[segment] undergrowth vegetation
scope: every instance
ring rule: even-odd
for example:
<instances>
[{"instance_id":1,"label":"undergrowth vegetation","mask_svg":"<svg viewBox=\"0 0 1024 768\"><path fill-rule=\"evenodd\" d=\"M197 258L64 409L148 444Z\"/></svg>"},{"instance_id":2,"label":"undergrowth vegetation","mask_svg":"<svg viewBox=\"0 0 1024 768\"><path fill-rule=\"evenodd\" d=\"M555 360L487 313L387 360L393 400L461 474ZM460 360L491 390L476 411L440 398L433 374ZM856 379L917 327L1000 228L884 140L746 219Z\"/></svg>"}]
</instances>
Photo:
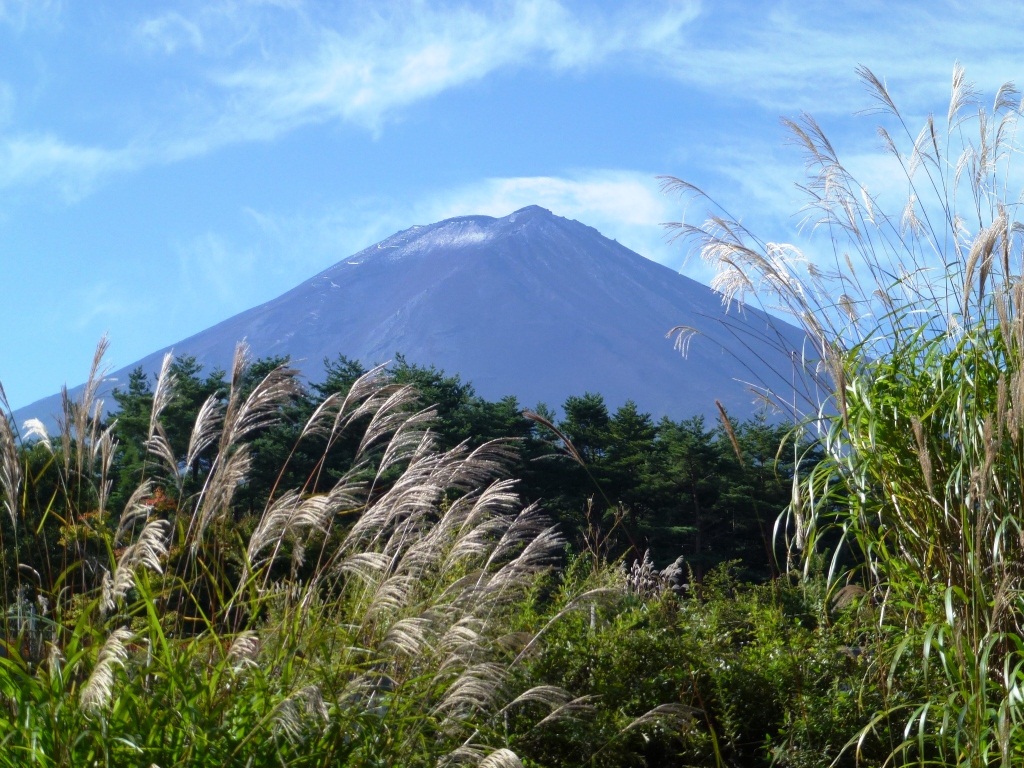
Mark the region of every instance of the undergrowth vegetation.
<instances>
[{"instance_id":1,"label":"undergrowth vegetation","mask_svg":"<svg viewBox=\"0 0 1024 768\"><path fill-rule=\"evenodd\" d=\"M832 558L827 578L834 592L872 607L878 651L871 663L889 700L851 736L848 751L862 758L880 723L902 720L902 735L889 749L887 765L1019 765L1024 755L1024 448L1024 283L1019 196L1011 175L1020 148L1015 138L1022 100L1013 85L1003 86L987 108L956 66L949 109L913 132L882 81L865 68L859 72L888 123L878 134L908 194L893 212L891 199L873 195L843 162L822 129L809 116L788 123L813 173L806 187L811 234L808 249L760 240L724 211L700 226L681 224L681 234L697 239L702 255L719 268L715 285L731 300L759 292L798 320L812 339L824 386L834 394L819 412L827 457L796 490L790 521L794 544L811 564L820 553ZM899 670L916 666L923 681L918 696L906 696L899 684ZM668 179L669 189L702 194L682 181Z\"/></svg>"},{"instance_id":2,"label":"undergrowth vegetation","mask_svg":"<svg viewBox=\"0 0 1024 768\"><path fill-rule=\"evenodd\" d=\"M37 444L57 465L61 485L42 510L22 490L24 465L6 418L0 421L4 509L20 542L32 538L48 514L61 514L65 568L45 590L33 568L14 568L13 600L5 615L6 647L0 666L0 762L11 765L409 765L466 762L490 766L520 764L500 739L502 718L531 707L553 722L581 705L555 686L514 686L512 672L538 641L537 632L509 632L510 615L540 574L560 556L560 538L533 507L522 509L501 471L510 449L500 443L438 451L426 426L432 413L412 407L413 388L382 384L378 370L361 377L345 395L325 399L303 428L331 442L350 427L362 433L358 452L348 471L324 493L280 487L250 531L238 530L231 497L244 483L250 458L244 438L270 421L295 384L294 370L272 369L243 400L237 391L247 360L240 348L227 398L210 398L199 413L184 457L171 452L159 418L176 385L167 365L159 378L148 430L149 470L118 520L109 515L111 430L99 423L100 406L91 399L99 382L101 346L82 402L65 404L62 433L53 441L37 424L29 425ZM203 483L189 491L189 478L201 456L206 463Z\"/></svg>"},{"instance_id":3,"label":"undergrowth vegetation","mask_svg":"<svg viewBox=\"0 0 1024 768\"><path fill-rule=\"evenodd\" d=\"M227 392L211 395L199 411L182 454L171 449L160 410L173 400L175 376L169 359L157 381L147 427L145 469L122 512L111 505L115 423L103 424L95 391L102 372L102 344L82 402L66 401L59 434L52 436L34 422L20 439L7 419L0 420L0 465L6 553L17 561L2 563L6 598L0 652L0 766L427 766L815 765L823 754L837 755L851 726L874 713L872 695L854 697L867 670L851 649L862 642L853 623L827 605L824 590L790 577L759 585L743 583L739 561L721 566L697 581L684 563L659 572L647 555L632 562L607 559L607 531L592 530L589 549L573 555L536 506L523 506L505 472L516 446L503 440L441 448L431 429L434 413L420 406L414 389L373 370L320 402L301 430L327 453L345 433L358 435L347 469L325 481L314 472L296 487L282 480L255 519L236 505L252 457L250 436L274 422L296 384L294 370L271 367L245 393L246 351L240 348ZM45 553L45 573L28 564Z\"/></svg>"}]
</instances>

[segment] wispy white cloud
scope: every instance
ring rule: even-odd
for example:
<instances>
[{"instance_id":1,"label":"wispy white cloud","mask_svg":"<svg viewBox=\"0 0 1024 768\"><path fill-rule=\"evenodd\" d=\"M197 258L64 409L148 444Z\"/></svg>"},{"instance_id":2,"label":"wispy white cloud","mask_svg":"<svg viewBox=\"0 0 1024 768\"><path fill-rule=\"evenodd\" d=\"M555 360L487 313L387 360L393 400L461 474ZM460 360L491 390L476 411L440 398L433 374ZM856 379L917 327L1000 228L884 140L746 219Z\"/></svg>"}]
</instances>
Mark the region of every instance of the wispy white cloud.
<instances>
[{"instance_id":1,"label":"wispy white cloud","mask_svg":"<svg viewBox=\"0 0 1024 768\"><path fill-rule=\"evenodd\" d=\"M133 146L111 149L71 144L51 134L0 136L0 188L8 188L20 185L46 182L54 184L67 199L74 200L89 192L96 183L111 173L134 169L144 162L145 154Z\"/></svg>"},{"instance_id":2,"label":"wispy white cloud","mask_svg":"<svg viewBox=\"0 0 1024 768\"><path fill-rule=\"evenodd\" d=\"M131 65L156 66L151 54L176 58L154 80L165 90L139 97L152 100L152 125L136 122L133 139L103 146L50 131L20 132L16 124L0 137L0 153L10 161L0 172L0 186L45 182L57 184L65 195L75 198L112 173L177 162L242 142L272 140L304 125L338 121L377 131L406 107L508 69L530 67L554 71L583 70L604 64L612 56L656 52L697 15L696 0L668 0L655 7L645 3L628 3L611 11L576 9L559 0L517 0L480 4L404 2L374 4L330 12L318 5L301 2L239 2L232 0L155 14L136 22L125 48L128 55L147 52ZM0 3L0 22L28 18L27 6ZM0 126L5 104L13 104L14 93L0 94Z\"/></svg>"},{"instance_id":3,"label":"wispy white cloud","mask_svg":"<svg viewBox=\"0 0 1024 768\"><path fill-rule=\"evenodd\" d=\"M701 93L791 116L802 110L821 115L850 113L873 105L852 74L859 63L868 65L881 76L893 76L894 93L911 115L934 109L947 92L954 50L987 93L1020 68L1015 52L1016 29L1001 20L1013 16L1015 6L1003 0L980 7L947 0L931 5L896 5L870 0L854 9L824 0L780 0L754 5L736 0L708 3L691 0L620 4L609 10L562 0L525 0L473 4L394 2L348 8L340 15L300 1L240 3L233 1L201 5L192 13L164 13L140 22L135 32L169 54L187 48L204 54L187 84L189 107L151 138L146 162L173 162L240 142L272 140L304 125L338 121L378 131L413 104L514 68L580 72L616 62L679 80Z\"/></svg>"},{"instance_id":4,"label":"wispy white cloud","mask_svg":"<svg viewBox=\"0 0 1024 768\"><path fill-rule=\"evenodd\" d=\"M432 191L429 196L416 200L373 199L346 201L318 212L304 212L291 215L252 210L246 211L256 230L253 242L261 243L255 254L260 275L274 274L278 285L291 285L355 252L413 224L427 224L447 218L466 215L484 215L502 217L528 205L538 204L561 216L581 221L641 254L676 269L683 259L682 249L668 242L663 222L678 218L677 202L661 193L658 180L652 174L630 171L593 169L557 176L491 178L453 188Z\"/></svg>"},{"instance_id":5,"label":"wispy white cloud","mask_svg":"<svg viewBox=\"0 0 1024 768\"><path fill-rule=\"evenodd\" d=\"M593 169L559 176L491 178L449 191L443 191L416 205L417 221L430 222L459 215L480 214L501 217L525 206L535 204L547 208L557 215L579 220L647 257L673 267L678 267L682 258L680 250L668 243L663 223L678 217L675 202L661 192L659 182L654 175L635 171Z\"/></svg>"},{"instance_id":6,"label":"wispy white cloud","mask_svg":"<svg viewBox=\"0 0 1024 768\"><path fill-rule=\"evenodd\" d=\"M15 91L9 82L0 81L0 126L6 126L12 119L15 106Z\"/></svg>"},{"instance_id":7,"label":"wispy white cloud","mask_svg":"<svg viewBox=\"0 0 1024 768\"><path fill-rule=\"evenodd\" d=\"M78 295L67 299L66 306L76 308L75 314L68 318L67 325L79 332L98 326L108 326L113 322L120 321L138 309L142 303L121 295L120 288L106 280L83 286L78 290Z\"/></svg>"},{"instance_id":8,"label":"wispy white cloud","mask_svg":"<svg viewBox=\"0 0 1024 768\"><path fill-rule=\"evenodd\" d=\"M20 33L31 27L38 27L51 28L58 24L63 10L63 2L59 0L0 0L0 23L7 26Z\"/></svg>"},{"instance_id":9,"label":"wispy white cloud","mask_svg":"<svg viewBox=\"0 0 1024 768\"><path fill-rule=\"evenodd\" d=\"M656 50L696 16L695 3L668 3L658 10L629 6L617 13L576 12L557 0L520 0L505 4L445 6L411 2L393 6L389 15L368 16L349 26L308 20L301 28L302 52L296 56L293 43L283 55L273 50L213 75L213 82L223 90L230 108L223 113L220 130L232 129L242 138L266 137L305 123L339 119L375 129L395 110L510 67L537 66L558 70L594 67L615 53Z\"/></svg>"},{"instance_id":10,"label":"wispy white cloud","mask_svg":"<svg viewBox=\"0 0 1024 768\"><path fill-rule=\"evenodd\" d=\"M240 142L273 140L302 126L335 121L379 131L414 104L506 71L524 68L579 73L614 64L673 78L701 93L790 115L802 109L819 114L850 112L871 104L851 75L857 63L870 64L879 74L899 77L893 88L912 112L933 107L945 92L954 50L986 91L1018 69L1014 26L1003 21L1015 12L1005 1L969 8L954 0L894 6L871 0L852 9L826 0L780 0L754 5L733 0L702 4L696 0L639 1L598 8L565 0L513 0L485 3L382 2L331 7L299 0L256 2L225 0L157 12L135 22L125 52L147 51L141 64L157 67L161 56L168 57L159 79L163 91L153 97L153 124L135 126L134 138L102 146L55 133L10 133L0 141L0 153L18 153L14 167L0 172L0 185L46 180L74 196L108 174L200 156ZM0 2L0 22L28 18L30 3ZM52 17L61 5L47 4Z\"/></svg>"},{"instance_id":11,"label":"wispy white cloud","mask_svg":"<svg viewBox=\"0 0 1024 768\"><path fill-rule=\"evenodd\" d=\"M167 54L172 54L183 48L191 48L197 50L202 50L204 42L204 37L199 25L176 12L169 12L147 19L139 24L136 30L136 34L143 43L153 47Z\"/></svg>"},{"instance_id":12,"label":"wispy white cloud","mask_svg":"<svg viewBox=\"0 0 1024 768\"><path fill-rule=\"evenodd\" d=\"M980 4L946 0L929 3L891 3L871 0L852 5L821 0L780 0L758 4L727 0L707 4L698 21L685 27L654 65L676 78L739 103L754 103L780 114L791 115L798 111L846 114L872 106L852 74L858 65L869 66L878 76L890 78L908 111L931 109L946 94L954 58L958 58L987 93L1020 74L1020 61L1017 55L1018 26L1006 20L1016 18L1020 8L1008 0Z\"/></svg>"}]
</instances>

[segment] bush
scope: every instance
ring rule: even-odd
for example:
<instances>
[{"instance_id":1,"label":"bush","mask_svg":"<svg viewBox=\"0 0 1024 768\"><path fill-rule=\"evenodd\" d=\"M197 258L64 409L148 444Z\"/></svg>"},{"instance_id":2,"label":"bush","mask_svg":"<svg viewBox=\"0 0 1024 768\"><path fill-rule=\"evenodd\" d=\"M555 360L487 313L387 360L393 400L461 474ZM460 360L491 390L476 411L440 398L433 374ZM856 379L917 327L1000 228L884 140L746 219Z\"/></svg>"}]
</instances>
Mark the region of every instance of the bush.
<instances>
[{"instance_id":1,"label":"bush","mask_svg":"<svg viewBox=\"0 0 1024 768\"><path fill-rule=\"evenodd\" d=\"M681 597L665 587L639 594L623 585L626 574L611 567L585 576L588 587L616 585L593 614L574 613L548 630L542 652L528 660L522 672L534 684L553 684L589 698L592 706L586 717L566 720L544 731L522 723L512 740L520 754L545 766L576 766L590 744L597 747L589 764L596 766L644 765L651 766L817 766L839 757L848 740L885 704L884 671L875 662L878 644L877 632L854 610L832 619L825 607L825 586L822 579L790 587L781 581L757 586L736 581L732 564L709 572L699 592ZM882 759L893 722L878 722L875 735L864 742L862 754ZM644 714L669 704L676 706L678 718L647 723ZM572 582L586 569L577 562L568 572L563 587L569 595L581 588ZM914 686L913 675L899 669L896 678L901 689Z\"/></svg>"}]
</instances>

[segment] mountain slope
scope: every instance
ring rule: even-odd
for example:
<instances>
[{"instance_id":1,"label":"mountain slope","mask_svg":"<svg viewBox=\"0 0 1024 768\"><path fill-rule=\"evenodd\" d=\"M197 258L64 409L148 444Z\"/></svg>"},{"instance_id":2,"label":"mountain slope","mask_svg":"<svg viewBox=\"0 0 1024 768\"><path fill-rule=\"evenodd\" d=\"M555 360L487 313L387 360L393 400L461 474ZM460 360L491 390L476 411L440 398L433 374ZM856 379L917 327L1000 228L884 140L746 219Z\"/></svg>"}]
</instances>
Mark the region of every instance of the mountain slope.
<instances>
[{"instance_id":1,"label":"mountain slope","mask_svg":"<svg viewBox=\"0 0 1024 768\"><path fill-rule=\"evenodd\" d=\"M344 260L275 299L237 315L172 346L175 353L195 355L207 368L228 366L237 340L247 339L255 356L287 355L315 381L322 372L322 359L341 353L369 364L387 361L400 352L413 363L432 364L473 383L479 394L493 400L512 393L527 407L543 401L557 408L570 393L601 392L613 408L630 398L651 414L682 418L697 414L714 415L717 398L736 416L749 416L756 408L745 381L786 392L792 375L788 350L801 350L803 332L754 310L725 312L717 293L635 253L589 227L532 205L500 219L482 216L461 217L405 230ZM701 330L684 360L665 336L667 329L682 324ZM19 411L16 417L46 417L59 409L59 400L49 398ZM165 349L113 373L110 379L123 382L136 364L156 372Z\"/></svg>"}]
</instances>

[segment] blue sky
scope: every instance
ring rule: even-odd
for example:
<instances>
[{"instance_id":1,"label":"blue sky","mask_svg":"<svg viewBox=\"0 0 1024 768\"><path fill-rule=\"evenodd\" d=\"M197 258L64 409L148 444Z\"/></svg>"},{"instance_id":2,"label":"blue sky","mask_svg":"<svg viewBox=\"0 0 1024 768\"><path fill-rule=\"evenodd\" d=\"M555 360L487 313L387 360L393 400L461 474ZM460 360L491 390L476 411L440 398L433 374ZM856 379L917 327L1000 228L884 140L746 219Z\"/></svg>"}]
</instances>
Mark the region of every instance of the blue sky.
<instances>
[{"instance_id":1,"label":"blue sky","mask_svg":"<svg viewBox=\"0 0 1024 768\"><path fill-rule=\"evenodd\" d=\"M877 117L856 114L872 104L853 72L862 63L886 80L894 97L912 119L944 111L955 59L985 95L1007 80L1022 82L1020 48L1024 22L1016 3L657 2L583 3L554 0L486 2L304 2L300 0L84 3L0 0L0 256L4 290L0 308L0 379L14 408L83 380L98 338L110 334L109 364L121 366L278 294L365 246L406 227L464 214L503 215L533 202L595 227L637 251L706 282L711 275L680 246L667 243L661 223L684 216L683 203L660 193L657 174L671 174L693 181L764 236L779 240L798 238L802 157L787 141L778 117L810 112L823 124L845 159L883 189L889 173L873 130ZM686 218L700 220L704 210L685 210Z\"/></svg>"}]
</instances>

